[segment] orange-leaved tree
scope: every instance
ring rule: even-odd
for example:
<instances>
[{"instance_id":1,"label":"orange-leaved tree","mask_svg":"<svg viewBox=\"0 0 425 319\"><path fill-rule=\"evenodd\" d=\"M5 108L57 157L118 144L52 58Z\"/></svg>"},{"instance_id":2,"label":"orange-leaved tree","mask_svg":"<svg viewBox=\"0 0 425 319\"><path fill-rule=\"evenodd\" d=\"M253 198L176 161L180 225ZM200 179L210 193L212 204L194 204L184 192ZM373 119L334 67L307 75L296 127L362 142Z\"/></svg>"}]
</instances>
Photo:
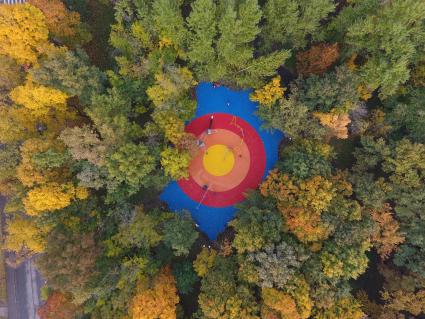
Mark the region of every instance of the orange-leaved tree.
<instances>
[{"instance_id":1,"label":"orange-leaved tree","mask_svg":"<svg viewBox=\"0 0 425 319\"><path fill-rule=\"evenodd\" d=\"M312 114L319 119L320 123L324 126L329 129L329 133L330 137L335 137L339 139L344 139L348 138L348 126L351 122L349 115L344 113L340 114L332 113L326 113L316 112Z\"/></svg>"},{"instance_id":2,"label":"orange-leaved tree","mask_svg":"<svg viewBox=\"0 0 425 319\"><path fill-rule=\"evenodd\" d=\"M155 318L160 319L176 319L176 306L179 302L179 298L177 294L176 282L169 267L164 267L151 282L147 282L139 283L138 291L131 301L130 310L131 319L151 319Z\"/></svg>"},{"instance_id":3,"label":"orange-leaved tree","mask_svg":"<svg viewBox=\"0 0 425 319\"><path fill-rule=\"evenodd\" d=\"M329 234L329 230L326 223L322 222L321 218L321 214L328 209L332 200L336 194L336 188L330 180L320 176L314 176L305 180L299 180L292 179L287 175L278 172L274 170L269 175L265 181L261 184L260 189L263 196L270 196L276 199L278 203L278 207L284 218L287 227L301 242L313 242L322 240L327 238Z\"/></svg>"},{"instance_id":4,"label":"orange-leaved tree","mask_svg":"<svg viewBox=\"0 0 425 319\"><path fill-rule=\"evenodd\" d=\"M400 228L398 221L394 218L389 204L385 204L381 209L377 210L371 210L370 214L372 218L376 224L376 230L372 235L371 239L378 253L382 260L387 259L390 255L396 248L399 244L403 243L405 239L404 235L400 232L399 228Z\"/></svg>"},{"instance_id":5,"label":"orange-leaved tree","mask_svg":"<svg viewBox=\"0 0 425 319\"><path fill-rule=\"evenodd\" d=\"M90 40L90 34L86 31L81 23L79 13L68 10L62 1L58 0L29 0L28 3L40 9L46 17L46 23L51 35L55 38L58 39L68 45L76 43L82 44Z\"/></svg>"},{"instance_id":6,"label":"orange-leaved tree","mask_svg":"<svg viewBox=\"0 0 425 319\"><path fill-rule=\"evenodd\" d=\"M41 319L68 319L73 318L78 310L77 306L73 304L70 297L64 294L59 291L55 291L50 294L45 304L44 304L38 309L37 313Z\"/></svg>"},{"instance_id":7,"label":"orange-leaved tree","mask_svg":"<svg viewBox=\"0 0 425 319\"><path fill-rule=\"evenodd\" d=\"M305 76L307 75L314 74L319 75L325 72L339 57L339 47L337 43L331 44L322 43L312 46L309 50L302 52L298 52L296 56L297 61L296 66L298 73Z\"/></svg>"}]
</instances>

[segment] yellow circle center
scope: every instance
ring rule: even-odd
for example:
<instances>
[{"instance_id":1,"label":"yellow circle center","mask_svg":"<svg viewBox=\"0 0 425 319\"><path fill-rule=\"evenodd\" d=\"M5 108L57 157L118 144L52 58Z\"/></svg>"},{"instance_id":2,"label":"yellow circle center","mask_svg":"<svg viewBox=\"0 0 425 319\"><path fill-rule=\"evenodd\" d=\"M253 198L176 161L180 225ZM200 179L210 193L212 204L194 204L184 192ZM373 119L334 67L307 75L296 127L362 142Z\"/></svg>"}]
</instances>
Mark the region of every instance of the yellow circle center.
<instances>
[{"instance_id":1,"label":"yellow circle center","mask_svg":"<svg viewBox=\"0 0 425 319\"><path fill-rule=\"evenodd\" d=\"M222 176L228 174L233 168L235 160L234 155L232 150L225 145L220 144L216 144L208 148L204 154L203 159L203 165L207 172L212 175L217 176Z\"/></svg>"}]
</instances>

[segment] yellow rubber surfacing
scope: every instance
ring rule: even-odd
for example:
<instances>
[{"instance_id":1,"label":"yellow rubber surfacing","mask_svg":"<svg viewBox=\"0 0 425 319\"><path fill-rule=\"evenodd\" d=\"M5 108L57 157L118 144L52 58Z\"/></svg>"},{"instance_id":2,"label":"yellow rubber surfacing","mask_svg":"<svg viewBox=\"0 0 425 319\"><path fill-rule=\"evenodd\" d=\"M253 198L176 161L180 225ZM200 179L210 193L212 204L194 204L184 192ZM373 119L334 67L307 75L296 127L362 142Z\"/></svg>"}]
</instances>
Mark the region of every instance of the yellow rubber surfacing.
<instances>
[{"instance_id":1,"label":"yellow rubber surfacing","mask_svg":"<svg viewBox=\"0 0 425 319\"><path fill-rule=\"evenodd\" d=\"M203 159L203 165L206 171L210 174L216 176L222 176L227 174L233 169L235 161L234 155L232 150L225 145L221 144L217 144L208 148L204 154Z\"/></svg>"}]
</instances>

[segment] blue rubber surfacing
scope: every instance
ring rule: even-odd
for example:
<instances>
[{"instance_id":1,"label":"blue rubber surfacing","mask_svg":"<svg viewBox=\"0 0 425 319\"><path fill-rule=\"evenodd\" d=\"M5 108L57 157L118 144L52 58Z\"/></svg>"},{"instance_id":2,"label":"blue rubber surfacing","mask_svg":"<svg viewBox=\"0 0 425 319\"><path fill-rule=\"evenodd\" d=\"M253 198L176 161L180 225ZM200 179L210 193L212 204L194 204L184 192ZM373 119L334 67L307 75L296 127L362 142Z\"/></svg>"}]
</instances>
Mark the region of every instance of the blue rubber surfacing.
<instances>
[{"instance_id":1,"label":"blue rubber surfacing","mask_svg":"<svg viewBox=\"0 0 425 319\"><path fill-rule=\"evenodd\" d=\"M197 108L195 116L192 120L207 114L222 113L227 113L241 118L247 122L256 130L262 141L265 149L266 157L266 168L262 178L265 179L270 171L274 166L278 158L278 148L283 136L282 132L275 130L272 131L261 129L263 122L255 113L258 107L258 103L253 102L248 98L252 90L235 91L223 86L214 88L211 83L199 83L196 89L197 104ZM194 201L185 194L176 182L171 182L166 186L161 195L160 199L166 202L171 210L178 213L185 210L190 212L192 217L199 226L199 229L205 233L212 240L216 239L218 234L224 230L227 224L234 216L237 209L233 206L219 208L206 206ZM230 106L226 105L230 102Z\"/></svg>"}]
</instances>

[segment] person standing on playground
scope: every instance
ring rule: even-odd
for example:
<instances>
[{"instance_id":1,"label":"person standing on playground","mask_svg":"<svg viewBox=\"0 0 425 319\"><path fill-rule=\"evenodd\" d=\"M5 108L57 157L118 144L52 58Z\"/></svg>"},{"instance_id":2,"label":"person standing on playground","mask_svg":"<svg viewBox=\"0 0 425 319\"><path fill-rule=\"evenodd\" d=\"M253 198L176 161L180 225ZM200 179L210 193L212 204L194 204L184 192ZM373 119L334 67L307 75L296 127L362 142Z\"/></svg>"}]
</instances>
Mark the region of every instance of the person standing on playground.
<instances>
[{"instance_id":1,"label":"person standing on playground","mask_svg":"<svg viewBox=\"0 0 425 319\"><path fill-rule=\"evenodd\" d=\"M212 128L214 117L213 113L210 117L210 119L209 126L207 130L207 134L210 135L212 134Z\"/></svg>"}]
</instances>

